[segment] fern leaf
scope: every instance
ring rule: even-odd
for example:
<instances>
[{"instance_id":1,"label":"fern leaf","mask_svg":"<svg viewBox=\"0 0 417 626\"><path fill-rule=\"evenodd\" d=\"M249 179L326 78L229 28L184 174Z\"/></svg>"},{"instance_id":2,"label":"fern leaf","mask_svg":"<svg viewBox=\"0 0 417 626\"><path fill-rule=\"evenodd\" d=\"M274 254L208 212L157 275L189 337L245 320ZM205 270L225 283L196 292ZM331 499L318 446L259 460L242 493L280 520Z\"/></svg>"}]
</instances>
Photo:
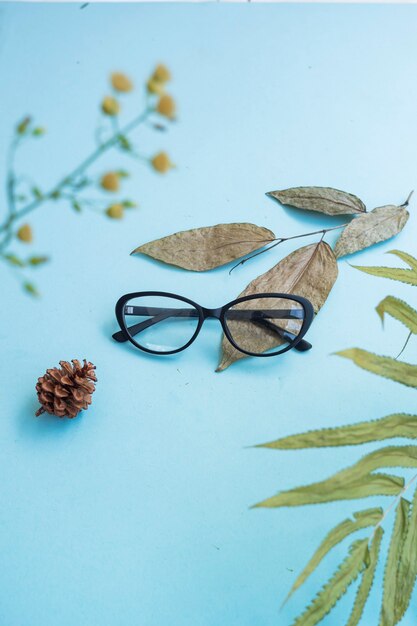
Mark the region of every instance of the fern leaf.
<instances>
[{"instance_id":1,"label":"fern leaf","mask_svg":"<svg viewBox=\"0 0 417 626\"><path fill-rule=\"evenodd\" d=\"M379 473L365 475L350 482L332 478L324 481L286 491L281 492L276 495L264 500L257 504L251 508L271 508L289 506L300 506L304 505L325 503L340 500L358 499L371 496L379 495L383 496L398 495L401 491L404 485L403 479L393 475Z\"/></svg>"},{"instance_id":2,"label":"fern leaf","mask_svg":"<svg viewBox=\"0 0 417 626\"><path fill-rule=\"evenodd\" d=\"M417 285L417 271L413 269L406 269L386 267L381 267L359 266L353 265L352 267L361 271L368 274L379 277L386 278L406 283L412 285Z\"/></svg>"},{"instance_id":3,"label":"fern leaf","mask_svg":"<svg viewBox=\"0 0 417 626\"><path fill-rule=\"evenodd\" d=\"M364 608L371 590L379 557L379 553L383 532L382 527L378 527L375 532L369 551L369 562L362 575L362 579L358 589L353 608L346 626L357 626L362 616Z\"/></svg>"},{"instance_id":4,"label":"fern leaf","mask_svg":"<svg viewBox=\"0 0 417 626\"><path fill-rule=\"evenodd\" d=\"M335 353L345 358L351 359L355 364L362 368L378 375L384 377L411 387L417 387L417 366L410 364L392 358L377 355L358 348L349 349Z\"/></svg>"},{"instance_id":5,"label":"fern leaf","mask_svg":"<svg viewBox=\"0 0 417 626\"><path fill-rule=\"evenodd\" d=\"M291 596L306 580L317 567L326 555L337 545L354 532L367 527L376 525L381 520L383 513L382 508L373 508L354 513L354 519L347 518L330 531L324 539L306 566L297 578L286 598L286 602Z\"/></svg>"},{"instance_id":6,"label":"fern leaf","mask_svg":"<svg viewBox=\"0 0 417 626\"><path fill-rule=\"evenodd\" d=\"M398 568L404 540L406 535L410 506L410 502L402 497L396 509L396 515L386 562L384 580L382 605L379 626L393 626L395 617L395 602L397 591L397 584Z\"/></svg>"},{"instance_id":7,"label":"fern leaf","mask_svg":"<svg viewBox=\"0 0 417 626\"><path fill-rule=\"evenodd\" d=\"M345 426L315 430L285 437L266 443L254 447L260 447L285 450L355 445L392 438L400 437L413 439L417 438L417 415L400 414L391 415L377 420L365 421Z\"/></svg>"},{"instance_id":8,"label":"fern leaf","mask_svg":"<svg viewBox=\"0 0 417 626\"><path fill-rule=\"evenodd\" d=\"M387 252L387 254L392 254L397 256L407 264L408 264L410 268L416 270L417 272L417 259L416 259L411 255L401 251L397 250L392 250Z\"/></svg>"},{"instance_id":9,"label":"fern leaf","mask_svg":"<svg viewBox=\"0 0 417 626\"><path fill-rule=\"evenodd\" d=\"M349 554L341 564L334 574L322 588L313 601L307 608L294 622L292 626L314 626L319 622L327 615L337 602L346 592L349 586L353 583L364 568L369 557L368 540L364 539L352 544Z\"/></svg>"},{"instance_id":10,"label":"fern leaf","mask_svg":"<svg viewBox=\"0 0 417 626\"><path fill-rule=\"evenodd\" d=\"M417 488L414 495L405 538L402 547L396 584L395 615L395 624L397 624L403 617L409 605L417 575Z\"/></svg>"},{"instance_id":11,"label":"fern leaf","mask_svg":"<svg viewBox=\"0 0 417 626\"><path fill-rule=\"evenodd\" d=\"M384 315L388 314L390 315L405 325L412 334L417 334L417 311L401 299L392 296L388 296L380 302L376 308L377 313L380 317L382 322L384 322Z\"/></svg>"},{"instance_id":12,"label":"fern leaf","mask_svg":"<svg viewBox=\"0 0 417 626\"><path fill-rule=\"evenodd\" d=\"M372 495L399 495L404 485L403 479L398 477L380 473L375 474L371 473L377 469L385 467L401 467L406 468L417 467L417 446L410 445L408 446L388 446L368 454L361 458L357 463L335 474L323 481L281 492L274 496L259 503L255 507L269 507L296 506L334 501L360 498Z\"/></svg>"}]
</instances>

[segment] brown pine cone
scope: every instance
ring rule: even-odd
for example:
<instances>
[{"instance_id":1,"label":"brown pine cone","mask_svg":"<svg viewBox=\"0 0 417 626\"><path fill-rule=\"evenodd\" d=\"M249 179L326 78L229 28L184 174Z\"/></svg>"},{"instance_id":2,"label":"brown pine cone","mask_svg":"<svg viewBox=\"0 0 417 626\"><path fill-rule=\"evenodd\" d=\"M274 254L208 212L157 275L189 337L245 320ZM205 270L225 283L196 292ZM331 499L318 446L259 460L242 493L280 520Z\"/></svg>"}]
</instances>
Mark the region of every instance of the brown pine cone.
<instances>
[{"instance_id":1,"label":"brown pine cone","mask_svg":"<svg viewBox=\"0 0 417 626\"><path fill-rule=\"evenodd\" d=\"M91 402L91 398L92 394L95 390L95 383L97 380L95 372L95 366L84 359L83 366L78 360L73 359L71 364L65 361L60 361L61 368L54 368L48 369L44 375L38 379L36 386L37 395L41 406L36 413L36 417L45 412L61 417L75 418L82 409L87 409Z\"/></svg>"}]
</instances>

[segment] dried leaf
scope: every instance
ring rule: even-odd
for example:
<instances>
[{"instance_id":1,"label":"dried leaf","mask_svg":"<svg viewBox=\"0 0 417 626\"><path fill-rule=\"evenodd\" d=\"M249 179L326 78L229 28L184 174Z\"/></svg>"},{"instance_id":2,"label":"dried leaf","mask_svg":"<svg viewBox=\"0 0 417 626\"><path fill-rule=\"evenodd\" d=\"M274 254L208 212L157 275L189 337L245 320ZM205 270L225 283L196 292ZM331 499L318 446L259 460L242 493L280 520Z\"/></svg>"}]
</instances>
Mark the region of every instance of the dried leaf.
<instances>
[{"instance_id":1,"label":"dried leaf","mask_svg":"<svg viewBox=\"0 0 417 626\"><path fill-rule=\"evenodd\" d=\"M395 623L395 603L396 597L399 592L397 588L398 578L398 568L405 538L407 532L410 503L407 499L401 498L396 510L396 515L389 548L385 569L382 606L379 626L393 626Z\"/></svg>"},{"instance_id":2,"label":"dried leaf","mask_svg":"<svg viewBox=\"0 0 417 626\"><path fill-rule=\"evenodd\" d=\"M417 490L415 490L411 510L408 521L406 534L402 546L397 579L396 584L395 611L395 620L394 624L397 624L402 618L407 610L415 584L417 573Z\"/></svg>"},{"instance_id":3,"label":"dried leaf","mask_svg":"<svg viewBox=\"0 0 417 626\"><path fill-rule=\"evenodd\" d=\"M268 443L260 444L256 447L287 450L354 445L398 437L417 439L417 415L399 414L393 414L377 420L365 421L340 427L321 429L284 437Z\"/></svg>"},{"instance_id":4,"label":"dried leaf","mask_svg":"<svg viewBox=\"0 0 417 626\"><path fill-rule=\"evenodd\" d=\"M379 526L375 532L369 551L369 560L365 569L362 574L362 579L357 592L353 608L346 626L357 626L359 623L362 616L365 605L372 587L379 555L380 547L384 530Z\"/></svg>"},{"instance_id":5,"label":"dried leaf","mask_svg":"<svg viewBox=\"0 0 417 626\"><path fill-rule=\"evenodd\" d=\"M351 359L355 364L364 369L372 372L380 376L384 377L411 387L417 387L417 366L400 361L389 357L379 356L358 348L349 349L335 353L345 358Z\"/></svg>"},{"instance_id":6,"label":"dried leaf","mask_svg":"<svg viewBox=\"0 0 417 626\"><path fill-rule=\"evenodd\" d=\"M326 300L337 277L338 271L336 259L332 250L328 244L323 241L300 248L288 255L272 268L252 281L239 296L244 296L250 294L279 292L303 296L310 300L316 313L318 312ZM246 356L237 350L223 336L222 345L222 357L216 371L222 371L236 361ZM251 352L261 352L275 346L280 345L280 339L275 335L267 335L263 333L253 336ZM249 339L244 343L249 346ZM249 301L247 307L251 306Z\"/></svg>"},{"instance_id":7,"label":"dried leaf","mask_svg":"<svg viewBox=\"0 0 417 626\"><path fill-rule=\"evenodd\" d=\"M138 247L131 254L142 253L160 261L186 269L196 271L206 271L224 265L263 247L275 239L274 233L266 228L248 223L230 223L181 231L172 235L155 240Z\"/></svg>"},{"instance_id":8,"label":"dried leaf","mask_svg":"<svg viewBox=\"0 0 417 626\"><path fill-rule=\"evenodd\" d=\"M294 622L292 626L314 626L319 622L327 615L337 602L346 592L348 588L356 579L365 566L369 559L368 539L362 539L352 544L349 554L341 564L335 573L323 587L311 604Z\"/></svg>"},{"instance_id":9,"label":"dried leaf","mask_svg":"<svg viewBox=\"0 0 417 626\"><path fill-rule=\"evenodd\" d=\"M349 535L359 530L367 527L376 525L381 520L383 513L382 508L373 508L353 513L354 519L346 519L331 530L322 542L304 569L298 577L292 587L286 599L287 599L300 587L318 566L323 559L333 548L344 540Z\"/></svg>"},{"instance_id":10,"label":"dried leaf","mask_svg":"<svg viewBox=\"0 0 417 626\"><path fill-rule=\"evenodd\" d=\"M332 188L326 187L297 187L288 189L269 192L266 194L276 199L282 204L302 209L315 211L331 215L336 215L365 213L366 209L365 205L359 198L352 194Z\"/></svg>"},{"instance_id":11,"label":"dried leaf","mask_svg":"<svg viewBox=\"0 0 417 626\"><path fill-rule=\"evenodd\" d=\"M372 211L354 219L345 227L336 244L334 251L337 258L347 255L366 248L376 243L384 241L398 234L404 227L409 217L408 211L403 207L390 205L376 208Z\"/></svg>"},{"instance_id":12,"label":"dried leaf","mask_svg":"<svg viewBox=\"0 0 417 626\"><path fill-rule=\"evenodd\" d=\"M393 296L388 296L380 302L376 308L376 310L383 323L384 321L384 314L388 314L390 315L405 325L412 334L417 334L417 311L405 302Z\"/></svg>"}]
</instances>

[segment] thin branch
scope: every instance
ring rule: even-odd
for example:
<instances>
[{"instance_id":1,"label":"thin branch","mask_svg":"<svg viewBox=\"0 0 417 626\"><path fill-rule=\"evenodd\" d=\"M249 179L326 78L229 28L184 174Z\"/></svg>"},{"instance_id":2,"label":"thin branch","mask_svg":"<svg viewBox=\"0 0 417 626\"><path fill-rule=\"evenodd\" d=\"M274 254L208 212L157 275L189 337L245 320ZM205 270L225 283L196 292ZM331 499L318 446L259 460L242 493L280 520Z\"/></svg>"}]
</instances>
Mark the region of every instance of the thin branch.
<instances>
[{"instance_id":1,"label":"thin branch","mask_svg":"<svg viewBox=\"0 0 417 626\"><path fill-rule=\"evenodd\" d=\"M349 224L344 222L344 224L337 226L297 235L283 238L277 238L272 245L268 246L257 252L243 259L233 266L229 272L229 276L232 272L232 271L241 265L244 265L248 261L266 252L280 244L286 241L299 238L316 235L317 234L322 234L320 241L322 241L326 233L334 230L343 228Z\"/></svg>"}]
</instances>

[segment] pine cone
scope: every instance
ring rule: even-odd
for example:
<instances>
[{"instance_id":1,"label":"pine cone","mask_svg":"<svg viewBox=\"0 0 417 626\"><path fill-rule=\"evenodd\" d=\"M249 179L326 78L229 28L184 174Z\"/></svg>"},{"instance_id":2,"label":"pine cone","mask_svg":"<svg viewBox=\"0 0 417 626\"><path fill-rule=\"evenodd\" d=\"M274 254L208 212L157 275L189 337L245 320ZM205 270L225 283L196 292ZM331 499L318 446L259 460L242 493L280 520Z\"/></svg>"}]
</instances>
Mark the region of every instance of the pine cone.
<instances>
[{"instance_id":1,"label":"pine cone","mask_svg":"<svg viewBox=\"0 0 417 626\"><path fill-rule=\"evenodd\" d=\"M60 361L61 368L56 368L48 369L44 375L38 379L36 386L37 395L41 406L36 413L36 417L45 412L61 417L75 418L82 409L87 409L91 402L91 398L92 394L95 390L95 383L97 380L95 373L95 366L91 363L84 360L83 366L78 360L73 359L71 364L65 361Z\"/></svg>"}]
</instances>

